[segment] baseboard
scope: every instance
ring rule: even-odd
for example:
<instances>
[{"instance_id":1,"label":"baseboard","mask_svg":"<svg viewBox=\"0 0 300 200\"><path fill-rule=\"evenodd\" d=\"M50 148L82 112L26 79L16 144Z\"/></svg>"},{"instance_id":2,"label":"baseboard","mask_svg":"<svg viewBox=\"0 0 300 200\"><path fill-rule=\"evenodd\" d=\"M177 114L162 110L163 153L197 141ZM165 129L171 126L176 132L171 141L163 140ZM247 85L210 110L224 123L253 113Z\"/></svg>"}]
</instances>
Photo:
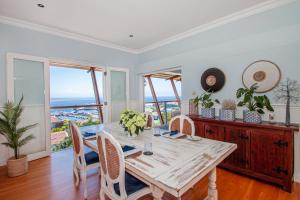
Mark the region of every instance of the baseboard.
<instances>
[{"instance_id":1,"label":"baseboard","mask_svg":"<svg viewBox=\"0 0 300 200\"><path fill-rule=\"evenodd\" d=\"M296 173L295 175L294 173L294 181L300 183L300 173Z\"/></svg>"},{"instance_id":2,"label":"baseboard","mask_svg":"<svg viewBox=\"0 0 300 200\"><path fill-rule=\"evenodd\" d=\"M0 161L0 167L3 166L7 165L6 164L6 161Z\"/></svg>"}]
</instances>

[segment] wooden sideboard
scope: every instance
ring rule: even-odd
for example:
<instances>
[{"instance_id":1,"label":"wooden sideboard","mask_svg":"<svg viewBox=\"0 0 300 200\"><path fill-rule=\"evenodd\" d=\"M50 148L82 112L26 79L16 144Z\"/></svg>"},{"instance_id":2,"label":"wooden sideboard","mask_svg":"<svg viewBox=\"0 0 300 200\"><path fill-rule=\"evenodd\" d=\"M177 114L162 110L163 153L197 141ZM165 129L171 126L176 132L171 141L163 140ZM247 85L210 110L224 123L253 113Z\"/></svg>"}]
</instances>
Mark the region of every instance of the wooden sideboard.
<instances>
[{"instance_id":1,"label":"wooden sideboard","mask_svg":"<svg viewBox=\"0 0 300 200\"><path fill-rule=\"evenodd\" d=\"M230 170L266 181L277 184L283 187L284 190L291 192L292 188L294 168L294 132L299 131L299 127L295 125L288 127L280 123L272 124L265 122L258 124L245 123L241 120L231 121L225 121L214 119L203 118L198 115L188 115L195 122L196 135L207 138L217 140L234 143L238 145L238 149L234 152L222 163L219 166Z\"/></svg>"}]
</instances>

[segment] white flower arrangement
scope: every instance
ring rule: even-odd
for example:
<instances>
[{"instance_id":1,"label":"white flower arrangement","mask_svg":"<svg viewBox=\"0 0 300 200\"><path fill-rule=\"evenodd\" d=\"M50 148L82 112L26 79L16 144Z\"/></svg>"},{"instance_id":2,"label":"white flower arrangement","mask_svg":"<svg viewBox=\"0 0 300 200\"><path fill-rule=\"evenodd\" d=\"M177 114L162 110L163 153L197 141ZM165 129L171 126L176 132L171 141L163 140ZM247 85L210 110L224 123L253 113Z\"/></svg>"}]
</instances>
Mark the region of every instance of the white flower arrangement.
<instances>
[{"instance_id":1,"label":"white flower arrangement","mask_svg":"<svg viewBox=\"0 0 300 200\"><path fill-rule=\"evenodd\" d=\"M144 113L140 113L130 110L126 110L122 112L120 116L120 123L124 128L126 132L127 130L130 136L136 135L139 135L140 132L143 131L146 124L146 116Z\"/></svg>"}]
</instances>

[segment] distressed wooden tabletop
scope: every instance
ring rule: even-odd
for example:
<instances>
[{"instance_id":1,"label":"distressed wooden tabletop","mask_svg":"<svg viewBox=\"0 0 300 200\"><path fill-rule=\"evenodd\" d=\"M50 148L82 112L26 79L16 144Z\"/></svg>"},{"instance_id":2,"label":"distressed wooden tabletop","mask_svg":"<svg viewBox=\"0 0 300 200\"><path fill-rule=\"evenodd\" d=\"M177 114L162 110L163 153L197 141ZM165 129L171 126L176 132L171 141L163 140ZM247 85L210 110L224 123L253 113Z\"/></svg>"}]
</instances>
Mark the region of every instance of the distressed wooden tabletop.
<instances>
[{"instance_id":1,"label":"distressed wooden tabletop","mask_svg":"<svg viewBox=\"0 0 300 200\"><path fill-rule=\"evenodd\" d=\"M126 135L123 128L117 122L103 125L104 130L112 134L121 145L133 145L143 150L145 143L152 143L152 147L153 155L150 156L142 155L135 157L126 158L126 170L140 178L144 181L150 184L153 184L165 191L169 192L176 197L179 197L191 187L205 176L229 155L237 148L236 144L223 142L202 138L198 141L191 141L186 138L176 139L172 139L161 136L159 137L153 135L152 130L145 130L142 134L135 138L131 138ZM84 143L97 152L96 141L94 140L88 140Z\"/></svg>"}]
</instances>

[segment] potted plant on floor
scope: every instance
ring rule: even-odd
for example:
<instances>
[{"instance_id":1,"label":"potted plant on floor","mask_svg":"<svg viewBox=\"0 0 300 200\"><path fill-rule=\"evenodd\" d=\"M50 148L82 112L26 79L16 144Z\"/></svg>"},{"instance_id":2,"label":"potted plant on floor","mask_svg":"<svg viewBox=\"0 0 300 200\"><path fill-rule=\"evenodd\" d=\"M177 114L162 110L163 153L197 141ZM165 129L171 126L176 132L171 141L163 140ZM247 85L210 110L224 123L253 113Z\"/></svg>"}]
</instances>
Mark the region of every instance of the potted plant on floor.
<instances>
[{"instance_id":1,"label":"potted plant on floor","mask_svg":"<svg viewBox=\"0 0 300 200\"><path fill-rule=\"evenodd\" d=\"M216 104L214 103L220 103L218 99L213 100L211 96L212 96L212 93L205 92L201 95L196 97L194 100L195 105L198 106L200 102L201 108L201 116L207 118L215 118L215 108L212 107Z\"/></svg>"},{"instance_id":2,"label":"potted plant on floor","mask_svg":"<svg viewBox=\"0 0 300 200\"><path fill-rule=\"evenodd\" d=\"M240 99L241 97L241 101L238 104L238 106L246 106L247 108L248 109L243 111L243 119L245 122L252 123L261 123L262 121L261 115L265 113L263 109L266 109L271 112L275 111L274 110L272 106L269 99L266 95L258 96L254 96L254 94L257 88L257 87L256 83L249 88L239 88L236 93L237 98Z\"/></svg>"},{"instance_id":3,"label":"potted plant on floor","mask_svg":"<svg viewBox=\"0 0 300 200\"><path fill-rule=\"evenodd\" d=\"M24 136L25 132L38 124L34 124L22 127L18 127L20 122L23 109L22 105L23 97L22 97L18 104L13 104L15 103L8 101L6 104L5 102L3 111L0 111L0 134L4 136L7 141L2 143L4 145L14 150L14 156L8 159L7 163L8 173L8 177L13 177L25 174L28 170L28 163L26 155L20 155L20 148L26 144L35 137L32 135Z\"/></svg>"},{"instance_id":4,"label":"potted plant on floor","mask_svg":"<svg viewBox=\"0 0 300 200\"><path fill-rule=\"evenodd\" d=\"M235 119L236 103L234 100L230 99L226 99L222 101L222 109L220 109L219 114L220 121L221 120L230 121L234 121Z\"/></svg>"}]
</instances>

